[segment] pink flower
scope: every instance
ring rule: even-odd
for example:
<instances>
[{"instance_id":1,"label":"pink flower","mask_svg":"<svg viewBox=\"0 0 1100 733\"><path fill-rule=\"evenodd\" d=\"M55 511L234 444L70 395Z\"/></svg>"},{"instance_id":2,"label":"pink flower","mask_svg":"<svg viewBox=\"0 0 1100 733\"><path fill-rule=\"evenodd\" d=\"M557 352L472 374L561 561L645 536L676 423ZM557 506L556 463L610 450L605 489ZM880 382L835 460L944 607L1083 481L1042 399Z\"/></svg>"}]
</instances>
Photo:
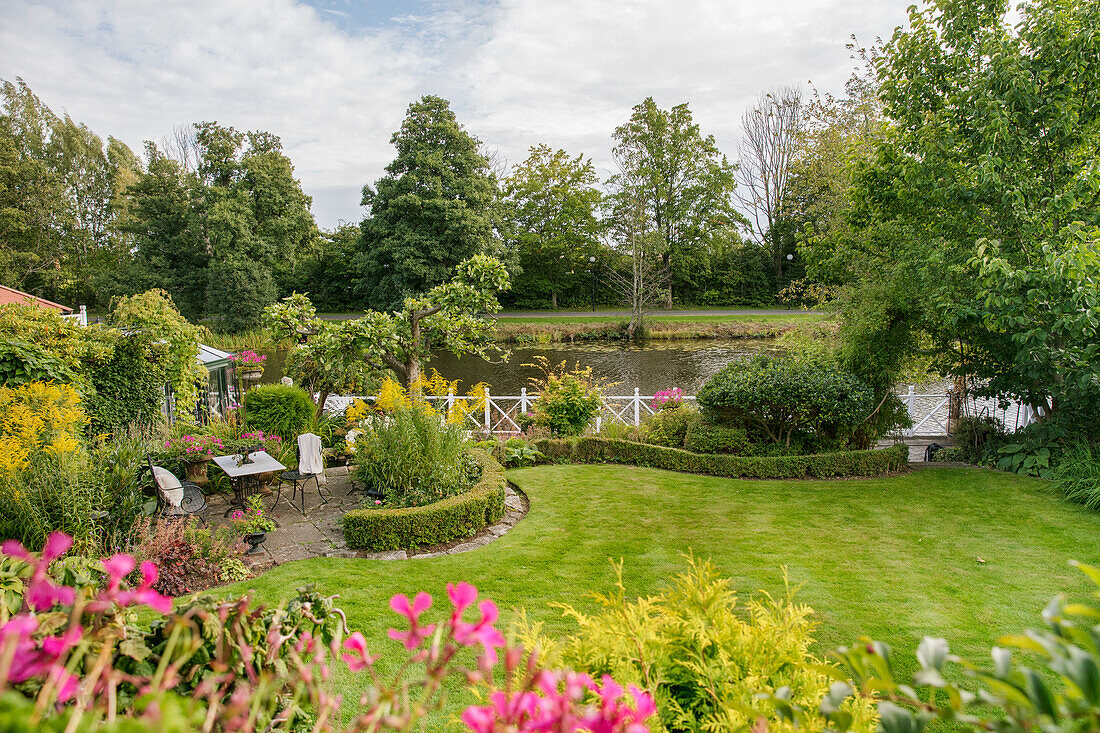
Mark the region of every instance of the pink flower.
<instances>
[{"instance_id":1,"label":"pink flower","mask_svg":"<svg viewBox=\"0 0 1100 733\"><path fill-rule=\"evenodd\" d=\"M47 573L50 563L65 554L72 545L72 538L60 532L54 532L49 535L39 558L34 557L17 541L11 540L4 542L0 549L3 553L23 560L34 567L32 576L27 583L27 590L24 597L28 606L35 610L46 610L57 604L72 605L75 599L74 588L56 585Z\"/></svg>"},{"instance_id":2,"label":"pink flower","mask_svg":"<svg viewBox=\"0 0 1100 733\"><path fill-rule=\"evenodd\" d=\"M349 653L343 654L342 658L348 666L351 671L359 671L374 664L378 657L369 655L363 635L359 632L355 632L346 639L343 645L345 649L349 650Z\"/></svg>"},{"instance_id":3,"label":"pink flower","mask_svg":"<svg viewBox=\"0 0 1100 733\"><path fill-rule=\"evenodd\" d=\"M404 632L391 628L388 633L391 638L402 642L409 651L419 647L423 640L434 631L435 625L420 626L418 620L421 613L431 607L433 598L428 594L420 591L410 605L408 597L403 594L396 594L391 599L390 605L395 612L406 617L410 623L410 631Z\"/></svg>"},{"instance_id":4,"label":"pink flower","mask_svg":"<svg viewBox=\"0 0 1100 733\"><path fill-rule=\"evenodd\" d=\"M485 600L479 606L482 616L476 624L466 624L459 619L455 621L454 637L457 643L468 646L479 642L484 648L490 662L495 663L497 659L495 649L505 646L505 640L502 634L493 625L499 616L499 612L495 603L490 600Z\"/></svg>"}]
</instances>

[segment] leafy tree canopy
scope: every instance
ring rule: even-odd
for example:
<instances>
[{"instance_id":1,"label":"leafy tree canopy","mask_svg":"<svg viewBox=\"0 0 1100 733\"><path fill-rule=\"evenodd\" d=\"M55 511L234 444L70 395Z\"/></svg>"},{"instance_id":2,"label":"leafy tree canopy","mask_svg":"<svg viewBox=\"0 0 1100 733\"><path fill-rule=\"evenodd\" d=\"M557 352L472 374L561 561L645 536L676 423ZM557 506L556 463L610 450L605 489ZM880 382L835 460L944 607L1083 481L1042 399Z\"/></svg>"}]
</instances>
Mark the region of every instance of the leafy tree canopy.
<instances>
[{"instance_id":1,"label":"leafy tree canopy","mask_svg":"<svg viewBox=\"0 0 1100 733\"><path fill-rule=\"evenodd\" d=\"M479 152L480 142L462 128L446 100L432 95L410 104L404 121L391 140L398 153L374 187L364 186L362 204L369 207L369 216L361 222L362 244L357 291L373 309L396 308L404 298L420 294L446 281L461 261L492 249L497 218L497 187L486 157Z\"/></svg>"}]
</instances>

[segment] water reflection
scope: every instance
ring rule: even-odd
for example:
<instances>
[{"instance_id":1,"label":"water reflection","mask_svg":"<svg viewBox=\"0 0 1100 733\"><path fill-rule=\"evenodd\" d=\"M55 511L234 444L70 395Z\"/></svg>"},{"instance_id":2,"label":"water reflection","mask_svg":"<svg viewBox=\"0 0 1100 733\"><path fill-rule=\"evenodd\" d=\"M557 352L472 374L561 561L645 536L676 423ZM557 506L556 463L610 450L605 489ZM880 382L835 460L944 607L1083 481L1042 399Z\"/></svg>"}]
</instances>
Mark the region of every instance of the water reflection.
<instances>
[{"instance_id":1,"label":"water reflection","mask_svg":"<svg viewBox=\"0 0 1100 733\"><path fill-rule=\"evenodd\" d=\"M592 367L595 376L619 385L612 393L630 394L635 386L644 394L678 386L691 395L711 376L730 361L764 350L776 349L773 341L764 339L656 341L644 344L592 343L517 347L513 350L507 363L491 363L473 356L456 357L448 352L435 352L426 366L438 370L449 379L459 379L463 388L484 381L495 394L516 395L538 371L526 365L533 362L535 356L544 356L554 365L565 359L570 366ZM268 353L263 382L275 382L282 376L286 350Z\"/></svg>"}]
</instances>

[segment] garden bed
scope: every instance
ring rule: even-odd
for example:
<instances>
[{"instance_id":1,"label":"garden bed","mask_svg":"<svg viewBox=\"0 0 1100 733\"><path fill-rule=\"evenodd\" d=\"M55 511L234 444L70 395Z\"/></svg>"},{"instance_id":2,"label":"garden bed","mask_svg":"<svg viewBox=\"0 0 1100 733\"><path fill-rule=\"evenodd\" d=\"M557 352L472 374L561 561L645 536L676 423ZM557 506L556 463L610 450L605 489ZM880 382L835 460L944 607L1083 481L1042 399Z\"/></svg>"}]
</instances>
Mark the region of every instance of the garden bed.
<instances>
[{"instance_id":1,"label":"garden bed","mask_svg":"<svg viewBox=\"0 0 1100 733\"><path fill-rule=\"evenodd\" d=\"M883 449L861 450L793 456L749 457L720 454L700 454L681 449L592 436L578 438L538 440L535 445L548 461L564 460L575 463L617 463L658 468L689 473L735 478L780 479L852 477L869 477L899 472L908 466L908 446L899 444Z\"/></svg>"},{"instance_id":2,"label":"garden bed","mask_svg":"<svg viewBox=\"0 0 1100 733\"><path fill-rule=\"evenodd\" d=\"M503 467L485 452L473 451L469 454L481 465L481 477L469 491L424 506L392 509L356 509L345 514L342 521L344 537L349 548L375 551L406 550L428 545L438 545L473 536L485 526L500 521L505 511L505 480Z\"/></svg>"}]
</instances>

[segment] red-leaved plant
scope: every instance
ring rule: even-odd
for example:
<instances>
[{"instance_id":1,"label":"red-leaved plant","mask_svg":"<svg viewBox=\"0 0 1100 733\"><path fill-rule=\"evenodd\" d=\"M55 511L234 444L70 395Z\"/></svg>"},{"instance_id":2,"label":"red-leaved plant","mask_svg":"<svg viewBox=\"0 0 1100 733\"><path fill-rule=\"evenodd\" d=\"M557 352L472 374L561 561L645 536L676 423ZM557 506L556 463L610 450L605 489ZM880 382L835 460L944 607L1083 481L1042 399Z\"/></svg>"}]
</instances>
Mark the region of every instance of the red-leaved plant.
<instances>
[{"instance_id":1,"label":"red-leaved plant","mask_svg":"<svg viewBox=\"0 0 1100 733\"><path fill-rule=\"evenodd\" d=\"M444 683L454 676L478 687L486 704L467 707L460 718L473 733L587 731L594 733L644 733L655 706L649 694L633 687L625 691L608 676L597 682L584 674L540 669L537 654L509 644L495 626L499 610L490 599L477 603L477 590L468 583L447 584L446 592L453 609L443 618L427 624L421 617L433 604L429 594L395 595L389 604L408 626L389 630L390 637L402 643L409 657L391 679L381 679L362 633L344 637L342 621L333 633L332 617L340 611L324 612L318 598L272 613L250 605L247 598L221 603L212 614L197 602L173 612L171 599L152 590L158 574L153 563L141 563L139 586L129 589L123 580L134 571L135 560L121 553L100 562L106 579L99 587L79 588L59 583L50 574L50 564L68 551L72 539L55 532L37 557L15 542L4 543L3 552L31 565L21 610L0 627L0 719L26 721L28 730L57 715L68 730L91 730L124 716L144 723L153 731L168 728L166 716L180 716L175 722L194 721L198 730L246 733L295 729L324 733L409 730L442 705ZM341 698L331 690L332 660L339 656L350 671L368 676L351 723L340 724ZM143 604L164 616L153 624L160 640L154 648L144 647L143 633L125 619L127 608ZM465 647L475 651L476 667L466 668L457 660ZM256 638L254 620L266 618L266 637ZM202 649L212 650L199 666L192 657ZM467 621L465 612L476 604L478 619ZM212 636L218 640L213 647L204 645Z\"/></svg>"}]
</instances>

